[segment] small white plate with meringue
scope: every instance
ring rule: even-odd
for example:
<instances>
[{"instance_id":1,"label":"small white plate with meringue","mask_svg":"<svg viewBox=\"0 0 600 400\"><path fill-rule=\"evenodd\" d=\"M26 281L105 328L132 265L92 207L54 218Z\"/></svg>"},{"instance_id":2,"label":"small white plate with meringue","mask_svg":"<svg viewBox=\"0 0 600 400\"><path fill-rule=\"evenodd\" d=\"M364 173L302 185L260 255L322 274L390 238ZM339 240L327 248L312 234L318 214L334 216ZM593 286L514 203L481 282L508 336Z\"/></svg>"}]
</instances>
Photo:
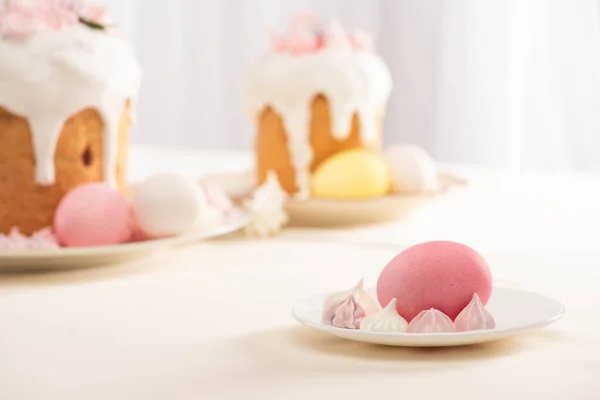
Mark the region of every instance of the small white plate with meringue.
<instances>
[{"instance_id":1,"label":"small white plate with meringue","mask_svg":"<svg viewBox=\"0 0 600 400\"><path fill-rule=\"evenodd\" d=\"M408 325L405 321L397 320L398 314L393 309L391 313L389 307L374 314L368 314L357 329L340 328L324 322L324 306L333 294L326 294L306 298L297 303L292 310L293 317L303 325L338 337L361 342L394 346L419 347L439 347L468 345L495 341L515 336L529 331L546 327L561 318L565 312L564 304L558 300L536 293L512 288L494 287L492 296L485 308L493 316L495 323L493 329L435 333L409 333L404 331ZM376 331L371 330L375 325ZM479 301L474 297L473 301Z\"/></svg>"}]
</instances>

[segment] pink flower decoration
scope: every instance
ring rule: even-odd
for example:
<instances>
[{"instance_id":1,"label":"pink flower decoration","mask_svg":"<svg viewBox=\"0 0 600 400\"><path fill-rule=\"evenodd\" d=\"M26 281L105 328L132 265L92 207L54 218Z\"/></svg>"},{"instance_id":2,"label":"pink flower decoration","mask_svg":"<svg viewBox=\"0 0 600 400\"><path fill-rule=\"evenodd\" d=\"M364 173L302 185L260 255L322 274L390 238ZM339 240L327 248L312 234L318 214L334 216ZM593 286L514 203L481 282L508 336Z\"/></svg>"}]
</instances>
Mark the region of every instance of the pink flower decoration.
<instances>
[{"instance_id":1,"label":"pink flower decoration","mask_svg":"<svg viewBox=\"0 0 600 400\"><path fill-rule=\"evenodd\" d=\"M90 22L100 25L108 25L109 23L108 13L105 7L100 4L91 2L87 2L82 0L77 0L78 5L72 9L83 19Z\"/></svg>"},{"instance_id":2,"label":"pink flower decoration","mask_svg":"<svg viewBox=\"0 0 600 400\"><path fill-rule=\"evenodd\" d=\"M105 8L100 4L79 0L5 0L4 8L0 10L0 36L11 39L24 39L42 31L58 31L66 27L72 26L78 23L80 19L102 26L107 25L107 13Z\"/></svg>"},{"instance_id":3,"label":"pink flower decoration","mask_svg":"<svg viewBox=\"0 0 600 400\"><path fill-rule=\"evenodd\" d=\"M363 31L358 30L353 33L354 34L349 35L349 39L350 43L354 50L359 51L371 51L373 47L373 41L371 35Z\"/></svg>"},{"instance_id":4,"label":"pink flower decoration","mask_svg":"<svg viewBox=\"0 0 600 400\"><path fill-rule=\"evenodd\" d=\"M27 2L11 0L6 2L3 11L0 15L0 36L8 38L15 38L19 39L26 38L37 33L48 30L59 30L65 27L75 25L78 20L77 14L65 7L58 0L50 0L34 2Z\"/></svg>"},{"instance_id":5,"label":"pink flower decoration","mask_svg":"<svg viewBox=\"0 0 600 400\"><path fill-rule=\"evenodd\" d=\"M357 51L368 51L372 48L370 36L361 31L348 35L337 21L332 21L325 25L320 23L318 17L314 14L300 14L293 18L290 29L287 33L282 35L274 33L270 33L271 48L274 53L288 53L294 55L298 55L317 52L326 47L341 48L347 48Z\"/></svg>"}]
</instances>

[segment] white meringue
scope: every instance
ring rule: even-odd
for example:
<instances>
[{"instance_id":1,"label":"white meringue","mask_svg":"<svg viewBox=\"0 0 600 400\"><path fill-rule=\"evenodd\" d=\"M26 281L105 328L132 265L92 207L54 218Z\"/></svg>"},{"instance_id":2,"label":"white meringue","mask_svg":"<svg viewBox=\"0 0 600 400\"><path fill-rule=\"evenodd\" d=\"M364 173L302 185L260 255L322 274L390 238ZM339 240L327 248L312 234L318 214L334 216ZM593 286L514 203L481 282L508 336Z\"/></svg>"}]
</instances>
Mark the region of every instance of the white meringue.
<instances>
[{"instance_id":1,"label":"white meringue","mask_svg":"<svg viewBox=\"0 0 600 400\"><path fill-rule=\"evenodd\" d=\"M437 309L431 308L432 309L421 311L408 325L407 332L412 333L428 333L451 332L455 331L454 323L452 321L447 315Z\"/></svg>"},{"instance_id":2,"label":"white meringue","mask_svg":"<svg viewBox=\"0 0 600 400\"><path fill-rule=\"evenodd\" d=\"M287 193L281 188L277 175L274 171L269 171L266 181L256 190L252 199L245 202L244 204L250 215L250 221L246 228L246 234L250 236L266 237L274 235L279 232L288 221L288 216L285 210L285 203L288 197Z\"/></svg>"},{"instance_id":3,"label":"white meringue","mask_svg":"<svg viewBox=\"0 0 600 400\"><path fill-rule=\"evenodd\" d=\"M322 317L324 323L340 328L351 329L358 329L365 315L364 309L356 302L354 296L350 295L345 299L337 302L324 309Z\"/></svg>"},{"instance_id":4,"label":"white meringue","mask_svg":"<svg viewBox=\"0 0 600 400\"><path fill-rule=\"evenodd\" d=\"M364 309L367 316L375 314L379 312L381 308L377 300L372 297L364 288L364 279L361 279L354 287L331 295L325 300L325 309L334 303L346 299L350 295L354 296L357 303Z\"/></svg>"},{"instance_id":5,"label":"white meringue","mask_svg":"<svg viewBox=\"0 0 600 400\"><path fill-rule=\"evenodd\" d=\"M467 331L478 330L495 329L495 321L492 315L486 310L477 293L475 293L471 301L459 314L456 318L454 323L455 325L456 331Z\"/></svg>"},{"instance_id":6,"label":"white meringue","mask_svg":"<svg viewBox=\"0 0 600 400\"><path fill-rule=\"evenodd\" d=\"M378 332L406 332L408 325L407 321L399 315L396 309L396 297L390 301L390 303L381 311L373 315L364 318L360 325L360 329L363 330Z\"/></svg>"},{"instance_id":7,"label":"white meringue","mask_svg":"<svg viewBox=\"0 0 600 400\"><path fill-rule=\"evenodd\" d=\"M35 232L29 237L21 233L17 227L13 227L8 235L0 234L0 250L18 250L41 249L56 249L60 248L57 238L50 228L45 228L39 231Z\"/></svg>"}]
</instances>

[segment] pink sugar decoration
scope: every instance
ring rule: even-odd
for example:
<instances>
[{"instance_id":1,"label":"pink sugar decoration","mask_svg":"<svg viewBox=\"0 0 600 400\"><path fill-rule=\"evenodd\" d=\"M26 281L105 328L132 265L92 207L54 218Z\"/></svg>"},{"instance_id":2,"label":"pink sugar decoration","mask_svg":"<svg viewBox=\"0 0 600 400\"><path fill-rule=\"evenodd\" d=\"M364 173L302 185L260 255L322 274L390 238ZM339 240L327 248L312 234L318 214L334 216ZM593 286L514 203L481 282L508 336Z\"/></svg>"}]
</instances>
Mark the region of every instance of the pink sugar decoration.
<instances>
[{"instance_id":1,"label":"pink sugar decoration","mask_svg":"<svg viewBox=\"0 0 600 400\"><path fill-rule=\"evenodd\" d=\"M47 30L59 30L65 27L75 25L78 20L77 14L57 0L41 0L30 2L11 0L5 2L4 7L0 16L0 36L7 38L24 39L36 33Z\"/></svg>"},{"instance_id":2,"label":"pink sugar decoration","mask_svg":"<svg viewBox=\"0 0 600 400\"><path fill-rule=\"evenodd\" d=\"M360 30L356 30L353 34L349 35L349 40L353 48L357 51L371 51L373 47L373 43L372 36L365 32Z\"/></svg>"},{"instance_id":3,"label":"pink sugar decoration","mask_svg":"<svg viewBox=\"0 0 600 400\"><path fill-rule=\"evenodd\" d=\"M87 2L79 0L78 3L80 3L76 11L79 16L87 21L97 24L101 25L105 25L109 24L108 15L106 8L100 4L97 3Z\"/></svg>"},{"instance_id":4,"label":"pink sugar decoration","mask_svg":"<svg viewBox=\"0 0 600 400\"><path fill-rule=\"evenodd\" d=\"M24 235L15 227L13 227L8 235L0 235L0 250L17 250L40 249L60 248L58 242L52 231L48 228L43 229L35 233L29 237Z\"/></svg>"},{"instance_id":5,"label":"pink sugar decoration","mask_svg":"<svg viewBox=\"0 0 600 400\"><path fill-rule=\"evenodd\" d=\"M332 21L326 24L321 24L318 18L315 14L299 14L293 18L291 23L290 28L286 34L270 33L271 50L276 53L285 53L296 55L314 53L326 47L343 48L347 48L357 51L368 51L372 48L370 36L360 30L350 35L345 32L340 24L336 21Z\"/></svg>"},{"instance_id":6,"label":"pink sugar decoration","mask_svg":"<svg viewBox=\"0 0 600 400\"><path fill-rule=\"evenodd\" d=\"M99 4L80 0L5 0L4 5L0 10L0 37L11 39L25 39L37 33L51 30L58 31L64 28L77 24L80 18L99 25L107 25L107 13L105 7Z\"/></svg>"}]
</instances>

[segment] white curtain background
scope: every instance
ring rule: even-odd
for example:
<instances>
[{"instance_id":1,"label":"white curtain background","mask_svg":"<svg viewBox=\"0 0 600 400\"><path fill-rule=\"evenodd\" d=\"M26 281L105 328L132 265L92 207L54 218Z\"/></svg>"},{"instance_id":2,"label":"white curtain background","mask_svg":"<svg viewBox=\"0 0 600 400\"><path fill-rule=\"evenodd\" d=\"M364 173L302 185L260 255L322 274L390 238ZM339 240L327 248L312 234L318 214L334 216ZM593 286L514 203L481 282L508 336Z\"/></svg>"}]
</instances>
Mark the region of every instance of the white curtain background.
<instances>
[{"instance_id":1,"label":"white curtain background","mask_svg":"<svg viewBox=\"0 0 600 400\"><path fill-rule=\"evenodd\" d=\"M105 0L122 31L134 43L145 72L134 142L147 144L207 148L250 148L253 138L252 123L242 114L241 83L244 70L267 50L267 32L268 28L283 29L294 13L311 11L326 17L337 17L346 28L360 28L373 33L377 50L387 62L393 75L395 86L388 108L385 129L386 143L412 142L422 145L443 162L490 164L512 169L571 169L600 171L600 11L598 0L206 0Z\"/></svg>"}]
</instances>

